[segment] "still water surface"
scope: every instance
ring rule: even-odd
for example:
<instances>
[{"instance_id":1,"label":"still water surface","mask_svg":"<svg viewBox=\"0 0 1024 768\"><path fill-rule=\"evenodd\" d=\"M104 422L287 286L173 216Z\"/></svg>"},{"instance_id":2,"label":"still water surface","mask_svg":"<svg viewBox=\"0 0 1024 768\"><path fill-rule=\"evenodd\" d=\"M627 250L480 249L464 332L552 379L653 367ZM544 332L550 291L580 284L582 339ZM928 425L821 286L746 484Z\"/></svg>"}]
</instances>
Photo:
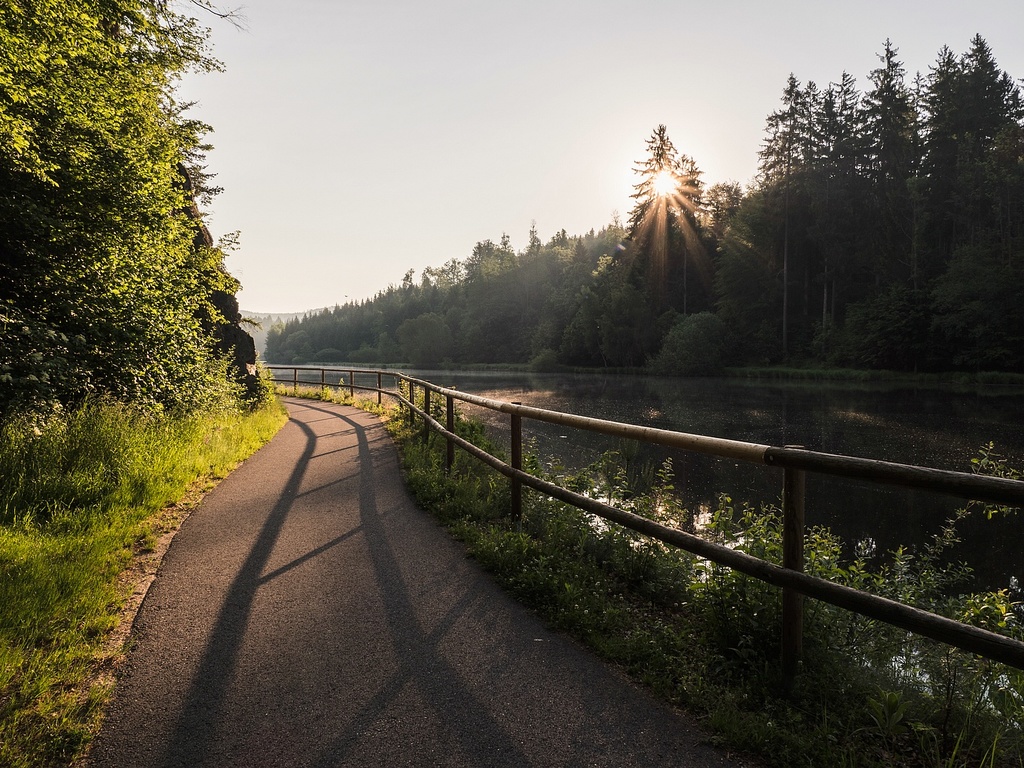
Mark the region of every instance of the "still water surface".
<instances>
[{"instance_id":1,"label":"still water surface","mask_svg":"<svg viewBox=\"0 0 1024 768\"><path fill-rule=\"evenodd\" d=\"M1024 396L1020 393L992 394L877 384L842 385L801 382L762 383L735 379L673 379L627 375L417 371L409 373L441 385L497 399L598 418L777 446L802 445L808 449L968 472L980 446L990 442L1018 468L1024 466ZM943 496L826 477L808 475L807 524L828 526L850 544L870 538L882 553L900 546L921 547L961 503ZM719 493L728 493L735 502L779 502L782 470L642 445L638 459L655 467L671 456L678 490L690 508L714 502ZM987 520L979 512L960 526L964 542L954 554L974 568L979 588L1006 588L1012 578L1024 583L1024 513ZM614 439L524 419L524 435L542 458L555 457L567 468L584 468L606 451L621 447ZM487 422L496 438L507 442L508 416L463 406Z\"/></svg>"}]
</instances>

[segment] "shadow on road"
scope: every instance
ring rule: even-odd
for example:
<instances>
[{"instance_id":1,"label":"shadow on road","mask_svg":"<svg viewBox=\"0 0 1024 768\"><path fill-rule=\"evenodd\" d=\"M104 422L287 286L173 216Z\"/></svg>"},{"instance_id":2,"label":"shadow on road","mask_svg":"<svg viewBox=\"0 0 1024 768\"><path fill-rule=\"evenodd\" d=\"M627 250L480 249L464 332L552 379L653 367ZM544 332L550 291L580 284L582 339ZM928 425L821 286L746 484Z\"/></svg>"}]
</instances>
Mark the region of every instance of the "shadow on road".
<instances>
[{"instance_id":1,"label":"shadow on road","mask_svg":"<svg viewBox=\"0 0 1024 768\"><path fill-rule=\"evenodd\" d=\"M377 504L373 461L365 431L354 422L342 416L355 429L359 445L359 504L361 517L380 590L388 607L387 620L391 629L390 637L400 668L312 764L317 768L328 768L344 761L351 747L386 710L391 700L408 684L414 684L423 698L441 719L447 719L469 764L490 765L498 754L504 762L526 766L529 761L497 720L488 713L486 705L467 687L461 683L459 673L438 650L438 644L463 612L480 597L469 589L430 632L424 631L390 542L390 535ZM451 717L456 707L460 715Z\"/></svg>"},{"instance_id":2,"label":"shadow on road","mask_svg":"<svg viewBox=\"0 0 1024 768\"><path fill-rule=\"evenodd\" d=\"M297 423L306 435L304 450L229 589L197 671L186 696L183 713L174 729L167 753L167 765L178 765L217 752L213 746L221 735L245 724L225 721L225 703L235 680L238 657L248 629L254 600L260 587L309 561L359 533L365 538L391 635L380 640L391 644L399 666L372 698L362 704L355 716L329 724L334 732L312 761L304 754L300 763L323 768L344 763L363 736L383 717L397 695L411 685L438 719L444 721L468 765L492 765L497 755L504 764L529 765L530 761L470 688L461 682L459 673L438 649L438 644L467 608L483 597L471 588L426 631L396 556L392 533L378 504L377 483L394 481L395 477L378 478L365 427L339 413L309 405L307 409L323 412L324 418ZM310 460L338 452L317 453L318 436L310 425L328 419L340 420L355 433L358 445L358 500L360 525L270 572L264 573L296 498L310 495L326 486L300 489Z\"/></svg>"}]
</instances>

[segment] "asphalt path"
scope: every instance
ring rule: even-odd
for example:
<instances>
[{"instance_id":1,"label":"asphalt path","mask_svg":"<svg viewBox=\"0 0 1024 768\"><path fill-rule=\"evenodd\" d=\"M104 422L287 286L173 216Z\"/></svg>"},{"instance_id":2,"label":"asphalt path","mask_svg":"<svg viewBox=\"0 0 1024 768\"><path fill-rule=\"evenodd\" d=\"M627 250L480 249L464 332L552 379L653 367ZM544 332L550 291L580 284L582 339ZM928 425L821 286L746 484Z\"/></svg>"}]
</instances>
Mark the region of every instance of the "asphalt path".
<instances>
[{"instance_id":1,"label":"asphalt path","mask_svg":"<svg viewBox=\"0 0 1024 768\"><path fill-rule=\"evenodd\" d=\"M314 401L288 400L290 420L274 438L215 488L181 526L136 617L130 652L87 764L93 768L140 766L305 766L734 766L743 764L711 746L692 720L662 704L506 596L443 530L411 500L401 480L396 449L377 417L353 408Z\"/></svg>"}]
</instances>

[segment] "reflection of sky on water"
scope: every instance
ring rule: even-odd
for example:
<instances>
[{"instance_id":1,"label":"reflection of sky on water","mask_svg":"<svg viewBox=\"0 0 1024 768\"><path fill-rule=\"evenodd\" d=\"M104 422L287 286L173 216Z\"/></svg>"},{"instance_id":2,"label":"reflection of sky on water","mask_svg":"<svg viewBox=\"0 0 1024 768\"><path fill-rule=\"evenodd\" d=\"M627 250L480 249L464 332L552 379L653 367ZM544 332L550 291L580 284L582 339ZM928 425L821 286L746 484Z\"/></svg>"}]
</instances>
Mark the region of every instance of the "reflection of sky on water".
<instances>
[{"instance_id":1,"label":"reflection of sky on water","mask_svg":"<svg viewBox=\"0 0 1024 768\"><path fill-rule=\"evenodd\" d=\"M673 380L654 377L483 372L432 372L419 375L436 383L496 399L617 421L771 445L801 445L813 450L968 472L979 447L990 441L1019 468L1024 463L1024 395L999 396L875 384L840 387L816 383L774 383L708 379ZM871 537L882 552L901 545L919 545L932 537L959 503L942 496L813 475L808 478L807 523L828 525L850 543ZM637 460L657 466L669 455L673 460L677 488L688 504L708 503L724 490L737 502L778 502L782 471L700 455L642 445ZM958 554L974 567L981 583L1005 587L1010 576L1024 577L1024 557L1017 543L1024 528L1024 513L1009 519L969 519L962 528L964 542ZM541 456L554 455L569 469L586 467L604 451L619 448L616 439L526 420L523 433ZM474 408L470 410L491 426L494 437L507 443L508 416Z\"/></svg>"}]
</instances>

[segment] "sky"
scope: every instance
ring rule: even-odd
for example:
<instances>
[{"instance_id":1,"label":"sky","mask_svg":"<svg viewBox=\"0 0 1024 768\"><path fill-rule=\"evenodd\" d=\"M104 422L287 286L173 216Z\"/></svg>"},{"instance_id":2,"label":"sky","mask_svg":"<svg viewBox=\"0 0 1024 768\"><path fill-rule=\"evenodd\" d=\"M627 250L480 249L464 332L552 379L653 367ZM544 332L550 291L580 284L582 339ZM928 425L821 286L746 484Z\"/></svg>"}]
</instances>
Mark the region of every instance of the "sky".
<instances>
[{"instance_id":1,"label":"sky","mask_svg":"<svg viewBox=\"0 0 1024 768\"><path fill-rule=\"evenodd\" d=\"M207 169L224 189L207 210L207 222L215 238L237 230L241 246L227 257L227 268L241 281L240 304L248 313L291 313L367 299L414 271L470 256L475 243L508 234L515 249L524 249L533 224L544 242L563 228L572 236L629 217L635 163L645 157L646 140L661 123L678 150L694 158L706 184L753 181L767 114L776 109L789 74L824 87L849 71L863 93L887 38L895 45L909 76L928 72L943 45L961 55L977 33L987 40L1000 67L1017 80L1024 78L1024 1L870 0L839 3L823 0L520 0L500 2L485 0L246 0L240 8L242 29L199 11L224 72L188 75L179 88L179 101L196 102L188 114L213 126Z\"/></svg>"}]
</instances>

